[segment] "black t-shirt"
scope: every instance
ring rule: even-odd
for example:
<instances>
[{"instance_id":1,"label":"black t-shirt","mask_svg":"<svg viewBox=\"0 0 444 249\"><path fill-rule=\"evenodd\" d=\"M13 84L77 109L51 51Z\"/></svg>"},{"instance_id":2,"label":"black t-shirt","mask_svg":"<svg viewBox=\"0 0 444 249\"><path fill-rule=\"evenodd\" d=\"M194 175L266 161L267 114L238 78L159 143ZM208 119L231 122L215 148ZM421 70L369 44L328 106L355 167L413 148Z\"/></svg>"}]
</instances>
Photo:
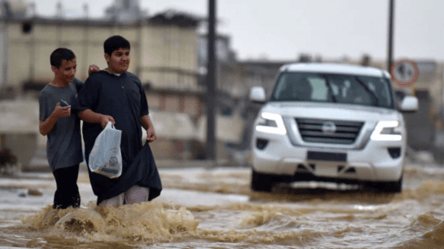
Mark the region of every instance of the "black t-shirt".
<instances>
[{"instance_id":1,"label":"black t-shirt","mask_svg":"<svg viewBox=\"0 0 444 249\"><path fill-rule=\"evenodd\" d=\"M133 160L142 152L142 138L141 117L148 115L148 105L145 93L138 77L131 73L127 72L120 75L111 74L105 71L100 71L90 75L78 95L78 100L81 110L89 109L97 113L112 116L116 122L115 128L122 131L121 142L121 147L123 168L121 177L113 179L94 173L90 172L90 178L94 193L99 197L98 203L103 200L116 196L125 191L134 185L158 189L158 195L160 194L161 186L152 186L152 183L144 182L137 182L137 179L127 179L124 174L130 175L139 170L138 167L146 167L155 168L156 173L152 177L158 177L157 168L153 159L134 165ZM85 145L85 157L88 163L90 153L94 145L95 140L102 130L100 123L90 123L84 122L82 128ZM150 199L155 198L151 193L152 189L150 191ZM125 184L119 181L125 179ZM160 183L160 177L157 182Z\"/></svg>"}]
</instances>

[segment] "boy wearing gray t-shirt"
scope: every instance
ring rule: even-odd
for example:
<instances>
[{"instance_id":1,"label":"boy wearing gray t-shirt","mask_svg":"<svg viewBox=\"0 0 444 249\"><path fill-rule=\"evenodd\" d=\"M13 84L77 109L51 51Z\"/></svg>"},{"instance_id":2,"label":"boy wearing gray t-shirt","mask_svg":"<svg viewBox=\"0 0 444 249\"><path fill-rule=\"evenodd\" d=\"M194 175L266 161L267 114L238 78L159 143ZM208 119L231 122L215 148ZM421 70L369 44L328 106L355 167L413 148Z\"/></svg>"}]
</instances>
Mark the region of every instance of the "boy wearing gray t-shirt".
<instances>
[{"instance_id":1,"label":"boy wearing gray t-shirt","mask_svg":"<svg viewBox=\"0 0 444 249\"><path fill-rule=\"evenodd\" d=\"M50 57L51 69L54 74L54 79L41 90L39 97L39 101L40 111L39 115L40 123L40 133L48 138L47 143L47 156L50 167L55 179L57 187L54 197L53 209L64 209L70 207L80 207L80 196L77 184L77 180L79 171L79 165L83 160L80 129L80 120L77 114L77 93L83 83L74 78L76 71L76 58L74 54L71 50L64 48L58 48L52 52Z\"/></svg>"}]
</instances>

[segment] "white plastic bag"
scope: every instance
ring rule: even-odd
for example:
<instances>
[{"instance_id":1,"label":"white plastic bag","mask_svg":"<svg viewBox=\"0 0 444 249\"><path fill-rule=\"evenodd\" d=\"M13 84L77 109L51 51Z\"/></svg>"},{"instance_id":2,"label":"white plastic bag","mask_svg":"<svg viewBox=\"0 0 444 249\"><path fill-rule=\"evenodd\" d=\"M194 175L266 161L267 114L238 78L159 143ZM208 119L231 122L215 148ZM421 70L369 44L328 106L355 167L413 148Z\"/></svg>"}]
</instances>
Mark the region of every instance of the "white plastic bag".
<instances>
[{"instance_id":1,"label":"white plastic bag","mask_svg":"<svg viewBox=\"0 0 444 249\"><path fill-rule=\"evenodd\" d=\"M115 129L114 125L110 121L108 123L101 133L97 136L92 150L89 156L89 169L93 172L104 175L110 178L115 178L120 176L122 172L122 159L120 145L121 139L121 135L122 131Z\"/></svg>"}]
</instances>

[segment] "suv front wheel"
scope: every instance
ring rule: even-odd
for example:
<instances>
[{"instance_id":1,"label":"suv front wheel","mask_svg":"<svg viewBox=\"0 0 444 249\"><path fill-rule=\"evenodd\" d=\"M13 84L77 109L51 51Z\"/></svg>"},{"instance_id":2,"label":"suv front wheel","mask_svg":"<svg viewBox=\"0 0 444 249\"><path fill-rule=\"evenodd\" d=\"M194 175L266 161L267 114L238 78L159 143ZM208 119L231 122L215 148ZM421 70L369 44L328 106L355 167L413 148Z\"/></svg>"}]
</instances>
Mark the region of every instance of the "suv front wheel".
<instances>
[{"instance_id":1,"label":"suv front wheel","mask_svg":"<svg viewBox=\"0 0 444 249\"><path fill-rule=\"evenodd\" d=\"M403 178L401 175L401 177L398 181L382 182L374 182L369 184L376 189L376 190L387 193L401 193L402 191L402 186Z\"/></svg>"},{"instance_id":2,"label":"suv front wheel","mask_svg":"<svg viewBox=\"0 0 444 249\"><path fill-rule=\"evenodd\" d=\"M401 178L397 181L390 182L386 182L381 184L381 190L388 193L401 193L402 191L402 181L403 179L401 175Z\"/></svg>"},{"instance_id":3,"label":"suv front wheel","mask_svg":"<svg viewBox=\"0 0 444 249\"><path fill-rule=\"evenodd\" d=\"M260 191L267 192L271 192L272 187L274 183L272 179L273 179L273 176L266 174L259 173L257 172L253 169L252 172L251 185L251 189L254 191Z\"/></svg>"}]
</instances>

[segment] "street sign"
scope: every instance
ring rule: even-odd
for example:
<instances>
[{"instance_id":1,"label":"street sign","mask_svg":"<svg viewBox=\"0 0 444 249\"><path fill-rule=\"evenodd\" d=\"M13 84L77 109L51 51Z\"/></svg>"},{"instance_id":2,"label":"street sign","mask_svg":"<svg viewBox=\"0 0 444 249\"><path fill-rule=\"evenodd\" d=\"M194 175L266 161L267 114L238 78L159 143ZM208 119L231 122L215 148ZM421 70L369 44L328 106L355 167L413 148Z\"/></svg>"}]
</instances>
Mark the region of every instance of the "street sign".
<instances>
[{"instance_id":1,"label":"street sign","mask_svg":"<svg viewBox=\"0 0 444 249\"><path fill-rule=\"evenodd\" d=\"M418 78L419 74L418 68L415 62L410 60L403 60L395 63L391 66L390 72L393 79L396 84L400 87L411 87L415 82Z\"/></svg>"}]
</instances>

